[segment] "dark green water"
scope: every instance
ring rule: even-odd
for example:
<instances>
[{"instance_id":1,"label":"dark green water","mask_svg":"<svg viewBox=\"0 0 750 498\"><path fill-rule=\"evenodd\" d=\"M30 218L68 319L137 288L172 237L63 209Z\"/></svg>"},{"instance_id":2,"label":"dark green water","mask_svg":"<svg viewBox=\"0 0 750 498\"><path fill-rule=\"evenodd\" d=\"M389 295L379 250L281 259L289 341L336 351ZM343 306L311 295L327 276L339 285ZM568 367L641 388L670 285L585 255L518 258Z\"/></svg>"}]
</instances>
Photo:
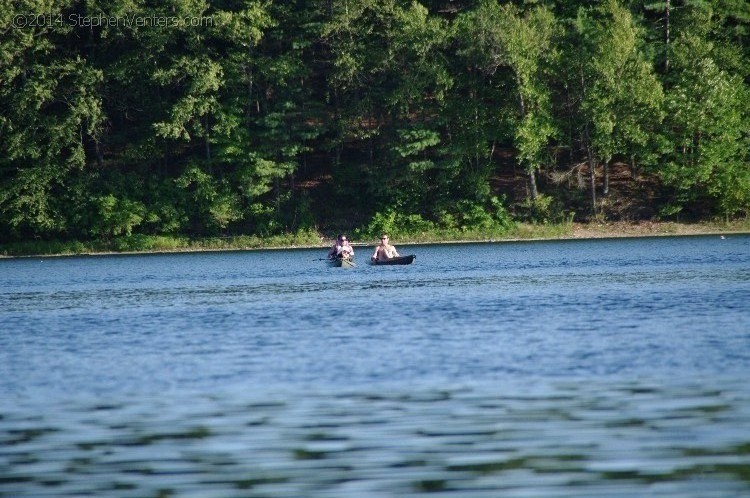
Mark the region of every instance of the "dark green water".
<instances>
[{"instance_id":1,"label":"dark green water","mask_svg":"<svg viewBox=\"0 0 750 498\"><path fill-rule=\"evenodd\" d=\"M167 255L0 260L0 496L398 497L437 494L441 496L740 497L750 493L750 236L399 247L401 254L418 254L413 266L375 268L364 264L369 248L358 249L359 266L351 271L326 267L320 251L272 251Z\"/></svg>"}]
</instances>

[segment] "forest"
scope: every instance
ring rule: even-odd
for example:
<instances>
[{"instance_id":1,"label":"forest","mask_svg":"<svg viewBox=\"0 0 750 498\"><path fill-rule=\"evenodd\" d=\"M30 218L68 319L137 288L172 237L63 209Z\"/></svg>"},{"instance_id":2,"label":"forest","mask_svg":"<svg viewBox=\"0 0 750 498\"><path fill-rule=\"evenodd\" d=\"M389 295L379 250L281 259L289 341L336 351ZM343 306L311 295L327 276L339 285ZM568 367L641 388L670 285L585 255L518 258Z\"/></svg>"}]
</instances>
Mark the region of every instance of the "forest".
<instances>
[{"instance_id":1,"label":"forest","mask_svg":"<svg viewBox=\"0 0 750 498\"><path fill-rule=\"evenodd\" d=\"M501 232L517 222L550 223L603 220L746 218L750 209L750 63L748 37L750 5L746 0L563 0L559 1L435 0L107 0L0 1L0 241L108 239L133 236L272 236L284 233L352 231L366 236L380 230L416 231L486 229Z\"/></svg>"}]
</instances>

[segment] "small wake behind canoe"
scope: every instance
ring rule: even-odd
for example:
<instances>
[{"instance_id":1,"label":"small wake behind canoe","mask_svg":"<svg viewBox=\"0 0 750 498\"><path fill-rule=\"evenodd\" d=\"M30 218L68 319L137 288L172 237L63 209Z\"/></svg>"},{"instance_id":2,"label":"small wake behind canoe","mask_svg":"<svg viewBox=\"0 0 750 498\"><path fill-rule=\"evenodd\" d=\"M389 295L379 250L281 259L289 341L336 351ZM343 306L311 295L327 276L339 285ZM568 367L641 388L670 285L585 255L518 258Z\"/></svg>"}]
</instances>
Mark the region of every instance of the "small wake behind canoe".
<instances>
[{"instance_id":1,"label":"small wake behind canoe","mask_svg":"<svg viewBox=\"0 0 750 498\"><path fill-rule=\"evenodd\" d=\"M386 265L408 265L412 263L415 259L417 255L407 255L409 256L404 256L392 258L385 260L371 261L371 264L375 266Z\"/></svg>"}]
</instances>

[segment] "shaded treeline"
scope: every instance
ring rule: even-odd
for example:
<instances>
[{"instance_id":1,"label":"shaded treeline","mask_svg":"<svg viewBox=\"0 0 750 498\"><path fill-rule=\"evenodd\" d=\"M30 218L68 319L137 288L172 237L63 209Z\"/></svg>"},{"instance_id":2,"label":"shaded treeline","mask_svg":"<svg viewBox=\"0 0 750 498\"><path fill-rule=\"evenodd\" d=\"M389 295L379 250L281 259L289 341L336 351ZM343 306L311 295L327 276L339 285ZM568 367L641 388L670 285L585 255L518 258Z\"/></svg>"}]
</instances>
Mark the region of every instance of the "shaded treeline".
<instances>
[{"instance_id":1,"label":"shaded treeline","mask_svg":"<svg viewBox=\"0 0 750 498\"><path fill-rule=\"evenodd\" d=\"M371 231L396 225L413 229L508 226L514 218L550 221L618 216L608 209L610 168L626 164L635 185L648 182L655 194L648 198L648 216L743 216L750 208L748 2L741 0L499 2L492 0L322 0L318 1L88 0L0 2L0 240L67 238L107 238L124 234L270 234L312 228L359 227ZM523 202L499 195L494 180L515 173L526 179ZM576 183L554 182L574 174L584 179Z\"/></svg>"}]
</instances>

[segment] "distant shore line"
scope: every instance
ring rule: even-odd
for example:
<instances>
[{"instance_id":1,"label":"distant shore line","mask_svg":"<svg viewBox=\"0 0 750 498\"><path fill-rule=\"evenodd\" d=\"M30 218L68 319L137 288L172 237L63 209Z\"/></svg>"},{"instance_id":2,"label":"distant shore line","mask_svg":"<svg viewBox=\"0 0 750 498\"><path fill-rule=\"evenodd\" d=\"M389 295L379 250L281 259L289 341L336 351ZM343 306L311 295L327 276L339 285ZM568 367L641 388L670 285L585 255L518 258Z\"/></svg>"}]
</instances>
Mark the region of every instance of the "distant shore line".
<instances>
[{"instance_id":1,"label":"distant shore line","mask_svg":"<svg viewBox=\"0 0 750 498\"><path fill-rule=\"evenodd\" d=\"M333 239L311 230L295 234L288 234L266 238L255 236L235 236L192 238L185 236L158 236L136 235L105 241L35 241L0 244L0 258L154 254L251 250L294 249L322 249L328 247ZM750 234L750 219L727 222L712 221L691 223L657 221L582 223L574 223L551 225L518 224L514 229L504 233L483 232L478 230L462 232L442 232L411 234L392 234L393 243L397 245L483 243L559 240L573 240L673 236L721 236ZM367 236L359 240L354 232L350 237L355 247L374 247L376 240Z\"/></svg>"}]
</instances>

